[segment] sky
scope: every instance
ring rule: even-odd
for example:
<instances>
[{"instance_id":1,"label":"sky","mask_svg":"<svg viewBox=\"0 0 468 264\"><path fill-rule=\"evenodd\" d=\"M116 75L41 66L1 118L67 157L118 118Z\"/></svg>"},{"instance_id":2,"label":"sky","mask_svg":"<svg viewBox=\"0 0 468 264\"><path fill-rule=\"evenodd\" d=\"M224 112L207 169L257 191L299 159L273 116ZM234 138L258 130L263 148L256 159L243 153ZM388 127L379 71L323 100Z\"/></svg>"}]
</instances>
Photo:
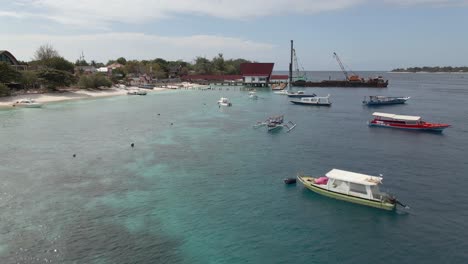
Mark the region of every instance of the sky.
<instances>
[{"instance_id":1,"label":"sky","mask_svg":"<svg viewBox=\"0 0 468 264\"><path fill-rule=\"evenodd\" d=\"M29 61L33 59L35 50L43 44L50 44L67 60L76 61L83 52L87 61L105 62L120 57L139 60L161 58L168 60L179 60L192 61L199 56L211 59L221 52L225 58L241 58L261 62L275 62L275 70L288 70L290 41L293 39L299 63L305 70L340 70L332 54L336 51L346 66L353 70L389 70L400 67L427 66L468 66L468 0L130 0L0 0L0 50L9 50L18 60Z\"/></svg>"}]
</instances>

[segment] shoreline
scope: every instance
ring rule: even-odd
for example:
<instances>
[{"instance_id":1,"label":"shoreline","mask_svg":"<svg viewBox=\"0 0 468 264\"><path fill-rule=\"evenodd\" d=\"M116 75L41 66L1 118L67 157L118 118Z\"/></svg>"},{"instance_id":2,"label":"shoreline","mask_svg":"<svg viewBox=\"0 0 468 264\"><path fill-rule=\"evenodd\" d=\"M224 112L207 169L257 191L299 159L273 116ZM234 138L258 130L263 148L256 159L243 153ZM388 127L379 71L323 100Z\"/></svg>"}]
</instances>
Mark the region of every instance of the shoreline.
<instances>
[{"instance_id":1,"label":"shoreline","mask_svg":"<svg viewBox=\"0 0 468 264\"><path fill-rule=\"evenodd\" d=\"M0 108L14 108L13 104L18 101L26 98L30 99L34 99L36 102L45 104L49 103L65 101L99 98L127 95L128 89L115 88L111 88L103 90L94 90L80 89L72 91L53 92L47 93L35 93L0 97ZM168 88L153 88L152 90L148 89L139 89L136 87L128 87L129 90L141 90L149 92L155 92L164 91Z\"/></svg>"},{"instance_id":2,"label":"shoreline","mask_svg":"<svg viewBox=\"0 0 468 264\"><path fill-rule=\"evenodd\" d=\"M420 71L416 72L400 71L391 71L387 73L397 73L414 74L468 74L468 72L434 72Z\"/></svg>"}]
</instances>

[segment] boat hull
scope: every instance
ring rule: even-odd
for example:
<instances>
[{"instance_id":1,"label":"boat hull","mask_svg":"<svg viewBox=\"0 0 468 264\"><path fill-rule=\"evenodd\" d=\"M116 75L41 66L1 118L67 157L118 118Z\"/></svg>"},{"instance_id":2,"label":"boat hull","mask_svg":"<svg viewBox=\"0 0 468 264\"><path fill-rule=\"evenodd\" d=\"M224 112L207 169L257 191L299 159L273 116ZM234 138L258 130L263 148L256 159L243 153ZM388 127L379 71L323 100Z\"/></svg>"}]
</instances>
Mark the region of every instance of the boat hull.
<instances>
[{"instance_id":1,"label":"boat hull","mask_svg":"<svg viewBox=\"0 0 468 264\"><path fill-rule=\"evenodd\" d=\"M313 94L311 95L303 94L287 94L288 97L295 98L311 97L315 97L317 95Z\"/></svg>"},{"instance_id":2,"label":"boat hull","mask_svg":"<svg viewBox=\"0 0 468 264\"><path fill-rule=\"evenodd\" d=\"M15 107L26 108L41 108L42 106L42 104L34 103L36 104L16 104L12 105Z\"/></svg>"},{"instance_id":3,"label":"boat hull","mask_svg":"<svg viewBox=\"0 0 468 264\"><path fill-rule=\"evenodd\" d=\"M435 132L442 132L444 129L449 127L449 125L434 125L430 126L418 125L413 125L397 124L387 123L383 122L379 123L372 121L367 124L370 126L380 127L391 128L401 129L412 130L426 131Z\"/></svg>"},{"instance_id":4,"label":"boat hull","mask_svg":"<svg viewBox=\"0 0 468 264\"><path fill-rule=\"evenodd\" d=\"M363 81L365 82L348 81L342 80L344 81L336 80L326 80L319 82L301 81L297 81L293 83L293 86L300 87L348 87L357 88L361 87L382 88L386 88L388 85L388 81L384 82L376 81Z\"/></svg>"},{"instance_id":5,"label":"boat hull","mask_svg":"<svg viewBox=\"0 0 468 264\"><path fill-rule=\"evenodd\" d=\"M407 100L405 99L394 99L396 100L389 101L377 102L367 101L363 101L364 104L370 106L387 105L401 104L405 104Z\"/></svg>"},{"instance_id":6,"label":"boat hull","mask_svg":"<svg viewBox=\"0 0 468 264\"><path fill-rule=\"evenodd\" d=\"M269 133L270 132L275 132L283 129L283 125L276 125L278 126L271 127L267 127Z\"/></svg>"},{"instance_id":7,"label":"boat hull","mask_svg":"<svg viewBox=\"0 0 468 264\"><path fill-rule=\"evenodd\" d=\"M302 105L317 106L331 106L331 103L314 103L297 101L290 101L290 102L298 105Z\"/></svg>"},{"instance_id":8,"label":"boat hull","mask_svg":"<svg viewBox=\"0 0 468 264\"><path fill-rule=\"evenodd\" d=\"M309 182L305 179L314 179L311 177L307 177L297 176L297 178L305 187L314 192L328 197L357 204L368 206L380 209L388 210L390 211L395 209L396 205L391 203L366 199L352 196L331 191L327 190Z\"/></svg>"}]
</instances>

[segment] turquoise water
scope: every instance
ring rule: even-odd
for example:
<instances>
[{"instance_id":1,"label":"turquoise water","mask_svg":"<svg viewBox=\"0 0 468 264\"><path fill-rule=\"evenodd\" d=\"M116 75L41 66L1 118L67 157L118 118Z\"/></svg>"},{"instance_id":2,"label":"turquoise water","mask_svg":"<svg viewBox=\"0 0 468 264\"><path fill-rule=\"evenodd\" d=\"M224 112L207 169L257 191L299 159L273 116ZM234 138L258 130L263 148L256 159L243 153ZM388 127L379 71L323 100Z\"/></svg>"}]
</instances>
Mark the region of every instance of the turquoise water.
<instances>
[{"instance_id":1,"label":"turquoise water","mask_svg":"<svg viewBox=\"0 0 468 264\"><path fill-rule=\"evenodd\" d=\"M387 74L392 86L387 89L307 89L319 95L331 94L332 108L305 107L290 104L287 97L259 91L259 101L248 100L248 92L233 88L221 91L170 91L141 96L117 97L50 104L42 109L17 109L0 111L1 130L0 187L0 263L462 263L468 262L468 202L466 174L468 163L466 158L468 127L468 75L451 75ZM305 189L300 184L286 187L281 180L299 172L321 175L334 168L384 176L384 186L412 209L388 212L322 197ZM412 97L407 105L390 106L376 110L404 114L419 114L429 121L446 122L454 125L442 134L424 133L367 127L366 122L376 109L361 106L362 96L376 93ZM291 133L282 132L271 134L262 129L252 129L254 123L276 113L298 124ZM232 108L218 108L216 102L222 95L231 98ZM319 79L335 73L314 73Z\"/></svg>"}]
</instances>

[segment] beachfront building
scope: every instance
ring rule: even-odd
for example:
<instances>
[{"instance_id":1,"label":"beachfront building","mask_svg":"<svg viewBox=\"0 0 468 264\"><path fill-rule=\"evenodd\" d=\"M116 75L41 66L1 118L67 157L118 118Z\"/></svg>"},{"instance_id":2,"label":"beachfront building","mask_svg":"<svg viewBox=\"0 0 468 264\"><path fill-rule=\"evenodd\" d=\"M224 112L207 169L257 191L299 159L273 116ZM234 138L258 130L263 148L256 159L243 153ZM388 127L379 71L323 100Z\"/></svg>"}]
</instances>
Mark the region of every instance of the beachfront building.
<instances>
[{"instance_id":1,"label":"beachfront building","mask_svg":"<svg viewBox=\"0 0 468 264\"><path fill-rule=\"evenodd\" d=\"M289 79L288 75L271 75L270 82L271 83L279 84L280 83L288 83Z\"/></svg>"},{"instance_id":2,"label":"beachfront building","mask_svg":"<svg viewBox=\"0 0 468 264\"><path fill-rule=\"evenodd\" d=\"M0 62L4 62L8 64L17 70L26 70L28 66L24 65L20 65L20 64L14 56L9 51L5 50L0 50Z\"/></svg>"},{"instance_id":3,"label":"beachfront building","mask_svg":"<svg viewBox=\"0 0 468 264\"><path fill-rule=\"evenodd\" d=\"M266 87L269 85L272 72L275 63L243 63L240 65L240 69L243 79L243 86Z\"/></svg>"},{"instance_id":4,"label":"beachfront building","mask_svg":"<svg viewBox=\"0 0 468 264\"><path fill-rule=\"evenodd\" d=\"M96 73L97 69L93 66L75 66L75 70L74 68L75 74L85 74L87 75Z\"/></svg>"},{"instance_id":5,"label":"beachfront building","mask_svg":"<svg viewBox=\"0 0 468 264\"><path fill-rule=\"evenodd\" d=\"M233 85L240 85L254 87L268 87L272 83L288 82L288 75L272 75L274 63L242 63L240 66L241 75L186 75L181 78L184 81L193 82L203 84L210 84Z\"/></svg>"}]
</instances>

